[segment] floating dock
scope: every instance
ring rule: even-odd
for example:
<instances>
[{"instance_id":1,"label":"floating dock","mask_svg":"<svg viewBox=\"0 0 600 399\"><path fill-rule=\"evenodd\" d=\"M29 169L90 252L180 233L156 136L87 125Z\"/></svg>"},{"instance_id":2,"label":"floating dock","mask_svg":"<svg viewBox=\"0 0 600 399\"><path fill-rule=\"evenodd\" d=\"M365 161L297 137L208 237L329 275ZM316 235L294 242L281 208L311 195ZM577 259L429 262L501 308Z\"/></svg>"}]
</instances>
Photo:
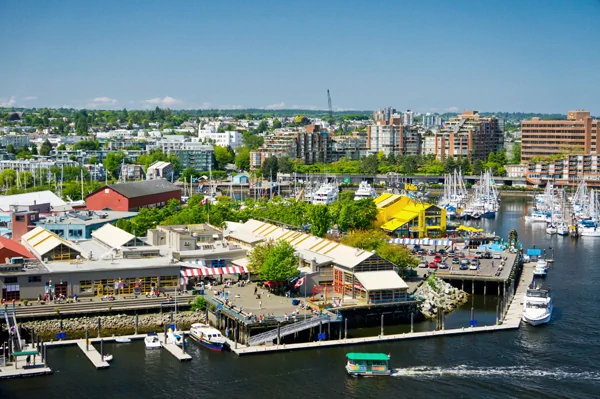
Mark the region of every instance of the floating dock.
<instances>
[{"instance_id":1,"label":"floating dock","mask_svg":"<svg viewBox=\"0 0 600 399\"><path fill-rule=\"evenodd\" d=\"M40 353L37 355L33 356L32 360L29 366L27 366L24 359L16 360L18 361L4 364L4 360L0 361L0 379L7 378L14 378L34 376L52 374L53 372L50 368L45 365Z\"/></svg>"},{"instance_id":2,"label":"floating dock","mask_svg":"<svg viewBox=\"0 0 600 399\"><path fill-rule=\"evenodd\" d=\"M163 348L165 349L178 359L180 361L187 361L192 359L191 355L187 354L185 351L185 344L181 347L178 346L165 340L164 336L159 335L159 339ZM184 335L184 342L185 340L185 333Z\"/></svg>"},{"instance_id":3,"label":"floating dock","mask_svg":"<svg viewBox=\"0 0 600 399\"><path fill-rule=\"evenodd\" d=\"M102 356L95 348L90 341L87 349L85 340L76 340L77 345L97 369L109 368L109 363L102 359Z\"/></svg>"}]
</instances>

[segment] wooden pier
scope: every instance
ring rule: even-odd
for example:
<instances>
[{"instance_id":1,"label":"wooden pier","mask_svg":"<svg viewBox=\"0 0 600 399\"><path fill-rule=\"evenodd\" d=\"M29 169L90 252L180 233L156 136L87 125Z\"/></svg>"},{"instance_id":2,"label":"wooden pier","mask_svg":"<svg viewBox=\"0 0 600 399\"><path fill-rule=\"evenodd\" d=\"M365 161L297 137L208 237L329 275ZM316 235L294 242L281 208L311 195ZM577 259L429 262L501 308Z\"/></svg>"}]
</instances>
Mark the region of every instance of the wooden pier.
<instances>
[{"instance_id":1,"label":"wooden pier","mask_svg":"<svg viewBox=\"0 0 600 399\"><path fill-rule=\"evenodd\" d=\"M90 342L86 349L86 344L85 340L76 340L77 345L83 352L96 368L97 369L109 368L109 363L103 360L101 355Z\"/></svg>"}]
</instances>

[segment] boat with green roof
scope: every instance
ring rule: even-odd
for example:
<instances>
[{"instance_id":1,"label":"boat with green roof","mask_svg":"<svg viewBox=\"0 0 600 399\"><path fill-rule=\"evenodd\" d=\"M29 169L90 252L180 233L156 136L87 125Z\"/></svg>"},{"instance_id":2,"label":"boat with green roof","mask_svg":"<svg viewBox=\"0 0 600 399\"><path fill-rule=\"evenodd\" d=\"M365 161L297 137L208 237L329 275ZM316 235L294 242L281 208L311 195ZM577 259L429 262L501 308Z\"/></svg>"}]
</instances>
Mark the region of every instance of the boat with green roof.
<instances>
[{"instance_id":1,"label":"boat with green roof","mask_svg":"<svg viewBox=\"0 0 600 399\"><path fill-rule=\"evenodd\" d=\"M347 360L346 369L349 375L356 376L387 376L391 375L392 371L389 365L390 356L388 354L380 353L346 353Z\"/></svg>"}]
</instances>

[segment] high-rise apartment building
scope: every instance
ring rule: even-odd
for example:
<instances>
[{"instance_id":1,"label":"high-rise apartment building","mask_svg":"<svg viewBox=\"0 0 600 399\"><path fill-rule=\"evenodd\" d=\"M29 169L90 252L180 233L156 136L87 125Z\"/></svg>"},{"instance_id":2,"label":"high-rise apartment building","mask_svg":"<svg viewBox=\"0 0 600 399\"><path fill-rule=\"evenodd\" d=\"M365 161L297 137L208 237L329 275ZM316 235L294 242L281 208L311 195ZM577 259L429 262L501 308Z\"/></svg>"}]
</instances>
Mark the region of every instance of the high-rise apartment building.
<instances>
[{"instance_id":1,"label":"high-rise apartment building","mask_svg":"<svg viewBox=\"0 0 600 399\"><path fill-rule=\"evenodd\" d=\"M373 125L367 126L367 138L368 152L373 155L382 152L387 156L391 154L404 156L405 155L419 155L421 147L421 138L417 130L397 124L386 124L382 120Z\"/></svg>"},{"instance_id":2,"label":"high-rise apartment building","mask_svg":"<svg viewBox=\"0 0 600 399\"><path fill-rule=\"evenodd\" d=\"M374 111L373 116L373 118L376 123L380 121L384 122L389 123L391 118L393 114L397 114L395 109L391 107L387 107L387 108L380 109L376 111Z\"/></svg>"},{"instance_id":3,"label":"high-rise apartment building","mask_svg":"<svg viewBox=\"0 0 600 399\"><path fill-rule=\"evenodd\" d=\"M485 118L480 116L479 111L463 111L463 113L454 118L449 119L445 125L435 136L435 144L434 152L437 159L443 159L447 157L467 157L471 162L478 159L485 160L491 152L495 152L503 148L504 141L503 136L503 124L500 119L493 117Z\"/></svg>"},{"instance_id":4,"label":"high-rise apartment building","mask_svg":"<svg viewBox=\"0 0 600 399\"><path fill-rule=\"evenodd\" d=\"M521 146L521 162L529 162L532 158L539 157L545 157L556 154L567 154L571 153L588 154L595 154L597 151L597 138L600 128L600 122L591 118L589 111L579 110L568 112L566 120L543 120L536 116L530 120L522 121L521 126L522 137Z\"/></svg>"}]
</instances>

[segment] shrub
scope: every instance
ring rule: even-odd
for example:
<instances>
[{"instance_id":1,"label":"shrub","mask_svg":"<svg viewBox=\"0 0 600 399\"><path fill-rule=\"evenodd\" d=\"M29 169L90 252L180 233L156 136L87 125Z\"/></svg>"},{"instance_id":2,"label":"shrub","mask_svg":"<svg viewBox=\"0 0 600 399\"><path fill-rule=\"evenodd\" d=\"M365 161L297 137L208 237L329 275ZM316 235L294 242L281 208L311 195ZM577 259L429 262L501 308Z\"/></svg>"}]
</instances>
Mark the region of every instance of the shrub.
<instances>
[{"instance_id":1,"label":"shrub","mask_svg":"<svg viewBox=\"0 0 600 399\"><path fill-rule=\"evenodd\" d=\"M207 306L207 302L205 298L204 297L199 295L195 297L194 302L192 305L192 310L196 311L199 310L205 310Z\"/></svg>"}]
</instances>

